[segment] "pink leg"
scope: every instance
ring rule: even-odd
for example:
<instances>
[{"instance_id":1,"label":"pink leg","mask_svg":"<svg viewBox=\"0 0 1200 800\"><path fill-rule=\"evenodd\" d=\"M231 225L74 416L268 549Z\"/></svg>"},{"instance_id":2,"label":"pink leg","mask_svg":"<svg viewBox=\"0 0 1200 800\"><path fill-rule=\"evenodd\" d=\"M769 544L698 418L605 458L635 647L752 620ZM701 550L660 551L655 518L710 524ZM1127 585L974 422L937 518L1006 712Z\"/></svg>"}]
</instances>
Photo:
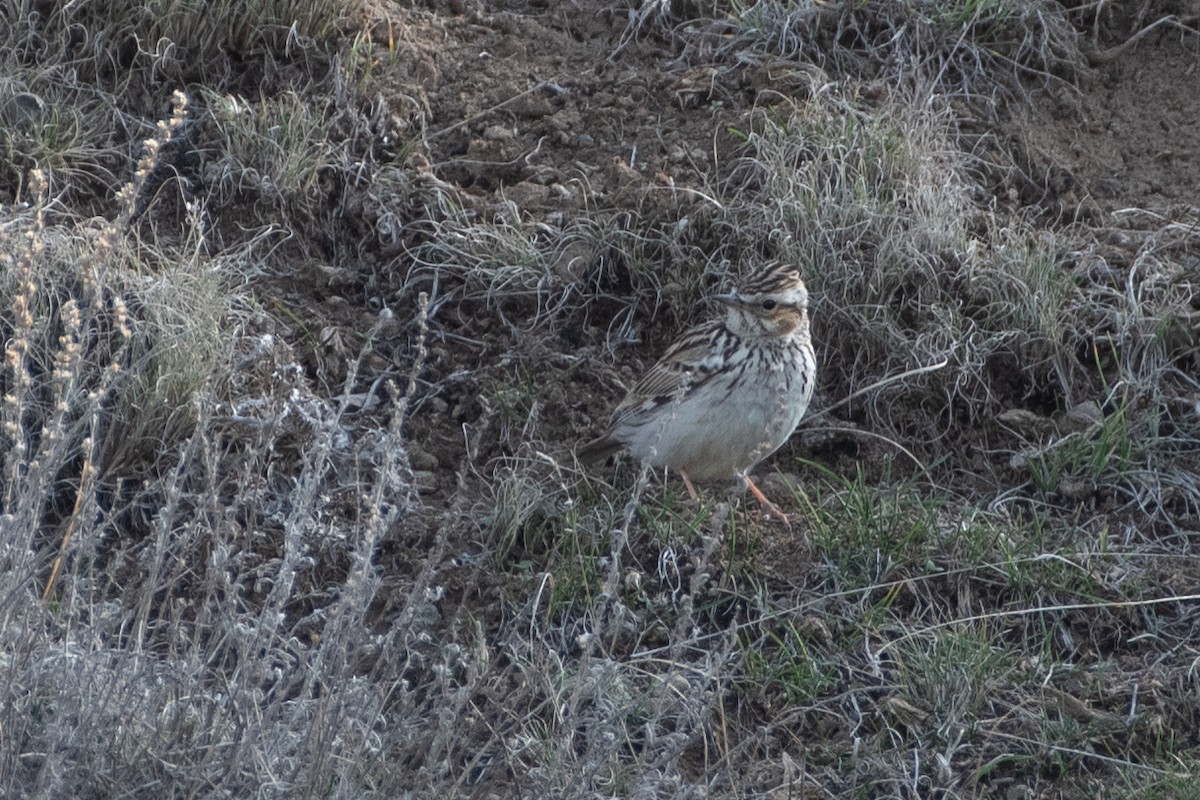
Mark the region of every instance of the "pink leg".
<instances>
[{"instance_id":1,"label":"pink leg","mask_svg":"<svg viewBox=\"0 0 1200 800\"><path fill-rule=\"evenodd\" d=\"M786 525L790 527L790 522L788 516L783 512L764 495L753 482L747 474L742 474L741 476L747 487L752 494L761 504L764 517L773 517L781 521Z\"/></svg>"},{"instance_id":2,"label":"pink leg","mask_svg":"<svg viewBox=\"0 0 1200 800\"><path fill-rule=\"evenodd\" d=\"M690 498L693 500L698 500L698 495L693 484L685 472L679 469L679 473L684 483Z\"/></svg>"}]
</instances>

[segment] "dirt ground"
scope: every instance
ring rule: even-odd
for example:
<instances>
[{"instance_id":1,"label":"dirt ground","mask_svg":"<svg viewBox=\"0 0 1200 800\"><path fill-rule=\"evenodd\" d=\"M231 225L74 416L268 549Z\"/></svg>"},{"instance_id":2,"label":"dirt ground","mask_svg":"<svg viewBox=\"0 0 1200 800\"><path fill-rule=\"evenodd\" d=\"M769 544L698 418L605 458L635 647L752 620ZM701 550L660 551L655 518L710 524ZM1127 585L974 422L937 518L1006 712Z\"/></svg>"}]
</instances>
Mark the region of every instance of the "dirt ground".
<instances>
[{"instance_id":1,"label":"dirt ground","mask_svg":"<svg viewBox=\"0 0 1200 800\"><path fill-rule=\"evenodd\" d=\"M1010 800L1135 796L1123 787L1185 787L1200 770L1195 637L1200 579L1199 373L1200 0L978 0L892 3L844 0L422 0L244 4L213 20L207 3L17 3L0 16L11 76L0 78L0 197L14 209L0 230L7 291L3 508L4 596L5 686L0 779L34 797L162 794L305 797L982 797ZM679 480L618 458L594 469L574 457L644 370L738 273L783 253L804 267L812 291L818 391L798 432L753 474L792 522L763 521L732 480L688 500Z\"/></svg>"},{"instance_id":2,"label":"dirt ground","mask_svg":"<svg viewBox=\"0 0 1200 800\"><path fill-rule=\"evenodd\" d=\"M385 2L371 3L367 25L375 42L395 52L382 80L397 142L413 138L420 123L430 153L407 155L422 172L455 188L479 219L506 218L556 229L566 216L594 210L626 212L644 219L681 219L710 198L759 113L808 95L813 77L763 61L712 66L652 32L640 33L625 11L604 0L443 1L411 6ZM1143 14L1127 6L1096 17L1094 68L1069 80L1038 75L1021 94L992 106L990 118L964 121L1004 147L980 157L1021 167L994 184L994 207L1058 230L1077 224L1103 230L1107 263L1123 268L1134 266L1143 233L1196 214L1196 187L1200 185L1200 107L1195 88L1200 56L1200 38L1165 24L1123 49L1120 45L1147 23ZM668 288L664 307L645 310L638 341L616 349L606 346L607 320L590 318L546 338L488 334L467 311L436 319L428 379L445 387L413 428L413 456L433 513L461 477L464 423L478 417L483 370L464 379L464 370L476 364L547 363L568 372L571 356L610 361L616 381L600 382L590 373L548 388L541 414L542 431L563 451L591 435L630 377L663 347L688 311L671 306L685 296ZM786 531L763 531L762 545L772 578L787 582L791 571L805 569L811 553ZM872 460L869 445L828 442L814 447L802 433L787 447L841 471ZM479 571L450 568L441 578L458 603L457 616L495 619L501 610L477 606ZM429 542L416 526L413 538L390 554L389 572L405 573L421 562ZM575 279L590 256L567 248L556 268ZM473 454L476 464L503 453L489 433ZM383 254L400 274L407 268L404 240ZM1184 17L1200 12L1199 3L1157 9ZM393 288L399 298L407 291L399 278Z\"/></svg>"},{"instance_id":3,"label":"dirt ground","mask_svg":"<svg viewBox=\"0 0 1200 800\"><path fill-rule=\"evenodd\" d=\"M370 25L376 40L394 36L399 54L389 82L396 94L388 100L397 109L415 101L426 116L427 137L434 145L429 169L476 200L482 214L511 202L528 218L549 218L587 206L627 207L643 185L660 185L665 193L703 188L703 176L729 148L728 126L740 124L770 79L765 70L748 71L713 82L715 70L682 70L672 64L676 54L661 42L628 38L628 22L605 3L504 3L489 5L451 2L424 12L387 4L373 6Z\"/></svg>"},{"instance_id":4,"label":"dirt ground","mask_svg":"<svg viewBox=\"0 0 1200 800\"><path fill-rule=\"evenodd\" d=\"M760 59L720 65L661 37L650 25L631 24L636 11L598 0L488 2L449 0L411 6L385 2L369 3L366 24L374 42L393 53L377 85L389 87L381 102L389 112L396 144L422 134L431 151L406 155L421 172L452 186L479 220L508 219L556 231L565 218L595 211L623 212L650 221L685 220L689 210L709 202L757 115L811 93L813 76ZM1079 224L1102 230L1108 264L1130 266L1138 255L1139 231L1152 231L1194 212L1196 186L1200 184L1200 107L1194 89L1200 42L1177 25L1162 24L1129 41L1152 18L1171 13L1184 22L1200 12L1200 3L1166 3L1155 6L1124 4L1094 15L1090 46L1095 67L1069 79L1038 74L1019 95L984 106L987 112L963 119L963 130L988 134L981 162L1019 167L997 171L992 203L998 211L1035 218L1050 229ZM691 311L671 305L691 299L667 285L663 307L642 310L636 345L614 348L606 337L611 321L597 316L565 326L555 339L517 341L518 359L577 356L615 361L616 378L627 380L660 349ZM564 389L543 424L558 432L565 447L589 435L620 392L617 381ZM507 337L480 336L479 321L460 316L435 320L434 326L475 345L438 348L429 369L442 375L512 355ZM448 410L426 433L427 462L447 468L461 451L459 422L470 413L479 384L451 382L441 397ZM564 277L579 278L596 256L565 245L556 267ZM378 255L398 277L408 271L407 241L399 237ZM397 304L403 307L412 291L396 277ZM451 476L433 470L428 480L447 489ZM715 28L709 37L715 49L729 33ZM363 321L351 313L345 335Z\"/></svg>"},{"instance_id":5,"label":"dirt ground","mask_svg":"<svg viewBox=\"0 0 1200 800\"><path fill-rule=\"evenodd\" d=\"M753 112L804 94L808 83L770 64L752 63L737 69L689 65L677 47L651 34L639 36L614 4L594 1L489 3L449 0L411 8L392 3L372 3L368 21L376 42L395 45L397 57L386 82L395 93L385 99L398 111L416 105L425 115L427 136L433 143L431 171L477 200L483 213L510 202L529 218L548 218L583 207L628 207L637 200L635 189L656 185L672 196L706 191L705 176L720 171L734 143L730 128L747 129ZM1200 108L1194 89L1200 53L1195 37L1173 25L1161 25L1122 47L1146 20L1147 4L1120 4L1094 34L1095 65L1074 84L1062 80L1030 83L1028 103L1006 102L997 108L1000 127L1029 166L1032 185L1063 199L1061 222L1071 222L1070 211L1120 228L1132 207L1169 216L1172 206L1192 206L1200 173ZM1183 21L1200 13L1200 3L1184 3L1175 11ZM998 198L1030 205L1034 197Z\"/></svg>"},{"instance_id":6,"label":"dirt ground","mask_svg":"<svg viewBox=\"0 0 1200 800\"><path fill-rule=\"evenodd\" d=\"M1012 122L1031 154L1083 201L1085 197L1101 209L1096 222L1115 229L1153 224L1145 218L1157 214L1168 220L1196 205L1196 186L1200 184L1200 108L1194 88L1200 66L1196 38L1164 26L1123 52L1111 44L1111 56L1083 78L1079 90L1045 90L1034 93L1030 108L1015 110Z\"/></svg>"}]
</instances>

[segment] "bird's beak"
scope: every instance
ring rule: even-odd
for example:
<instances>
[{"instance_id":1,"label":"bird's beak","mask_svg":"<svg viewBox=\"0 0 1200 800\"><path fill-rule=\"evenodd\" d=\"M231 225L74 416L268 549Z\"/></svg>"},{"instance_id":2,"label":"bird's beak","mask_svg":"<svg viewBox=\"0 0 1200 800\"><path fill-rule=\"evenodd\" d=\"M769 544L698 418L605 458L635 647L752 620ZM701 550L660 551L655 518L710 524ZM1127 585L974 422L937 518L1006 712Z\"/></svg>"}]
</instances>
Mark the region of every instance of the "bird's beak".
<instances>
[{"instance_id":1,"label":"bird's beak","mask_svg":"<svg viewBox=\"0 0 1200 800\"><path fill-rule=\"evenodd\" d=\"M725 305L730 306L738 306L745 303L737 293L730 293L728 294L723 294L713 295L712 299Z\"/></svg>"}]
</instances>

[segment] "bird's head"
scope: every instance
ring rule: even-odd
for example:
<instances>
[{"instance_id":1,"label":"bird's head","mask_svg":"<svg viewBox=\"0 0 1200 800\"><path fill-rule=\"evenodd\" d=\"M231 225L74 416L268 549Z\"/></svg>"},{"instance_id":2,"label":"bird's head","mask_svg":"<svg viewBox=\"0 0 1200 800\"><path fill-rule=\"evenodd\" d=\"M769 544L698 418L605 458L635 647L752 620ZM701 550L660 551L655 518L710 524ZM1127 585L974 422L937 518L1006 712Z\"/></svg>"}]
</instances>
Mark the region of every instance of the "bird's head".
<instances>
[{"instance_id":1,"label":"bird's head","mask_svg":"<svg viewBox=\"0 0 1200 800\"><path fill-rule=\"evenodd\" d=\"M791 265L776 263L747 279L736 292L713 297L728 308L727 324L736 334L753 337L774 337L795 335L808 332L808 292L798 269Z\"/></svg>"}]
</instances>

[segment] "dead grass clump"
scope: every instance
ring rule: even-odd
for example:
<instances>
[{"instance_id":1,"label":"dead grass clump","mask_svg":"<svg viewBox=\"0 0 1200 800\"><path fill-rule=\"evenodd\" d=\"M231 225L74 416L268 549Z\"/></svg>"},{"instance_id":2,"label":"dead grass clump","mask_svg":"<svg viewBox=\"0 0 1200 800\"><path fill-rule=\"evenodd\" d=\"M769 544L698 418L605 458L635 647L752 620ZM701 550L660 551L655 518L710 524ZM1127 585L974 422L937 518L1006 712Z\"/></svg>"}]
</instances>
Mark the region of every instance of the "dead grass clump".
<instances>
[{"instance_id":1,"label":"dead grass clump","mask_svg":"<svg viewBox=\"0 0 1200 800\"><path fill-rule=\"evenodd\" d=\"M893 3L882 0L841 5L761 0L745 3L685 2L649 2L632 18L635 30L666 27L685 46L679 61L691 65L710 62L740 64L756 61L780 66L781 62L812 63L836 79L881 80L910 87L927 86L939 95L955 95L986 114L998 91L1011 96L1022 91L1023 80L1062 81L1087 68L1080 33L1072 26L1069 10L1049 0ZM681 16L690 18L679 25Z\"/></svg>"},{"instance_id":2,"label":"dead grass clump","mask_svg":"<svg viewBox=\"0 0 1200 800\"><path fill-rule=\"evenodd\" d=\"M750 154L735 168L730 208L736 230L772 232L776 249L804 266L818 304L814 313L815 339L823 349L822 386L841 397L895 374L945 363L945 367L873 390L864 406L874 428L934 440L957 425L987 418L1042 373L1059 348L1070 346L1058 329L1065 300L1074 291L1049 242L1022 228L988 229L984 213L976 210L964 172L964 156L952 147L945 119L901 105L858 110L829 95L795 107L785 118L769 117L750 137ZM1003 358L1015 364L1018 387L995 386L988 366ZM985 292L992 287L1003 297L988 297Z\"/></svg>"},{"instance_id":3,"label":"dead grass clump","mask_svg":"<svg viewBox=\"0 0 1200 800\"><path fill-rule=\"evenodd\" d=\"M415 506L412 475L400 437L403 409L385 435L357 441L346 434L343 418L355 399L334 402L311 395L290 352L228 279L228 266L254 254L236 250L209 257L199 215L184 242L141 242L125 227L175 123L163 124L109 223L50 225L44 193L0 227L0 321L7 343L2 376L0 494L1 572L5 732L0 748L5 797L112 795L161 796L165 784L181 795L200 785L240 796L326 796L332 779L346 798L386 779L387 753L374 730L391 696L383 677L402 675L407 643L428 639L422 614L378 637L365 619L379 585L372 562L386 533ZM369 475L362 494L338 478ZM429 707L413 700L408 713L428 720Z\"/></svg>"},{"instance_id":4,"label":"dead grass clump","mask_svg":"<svg viewBox=\"0 0 1200 800\"><path fill-rule=\"evenodd\" d=\"M1063 318L1072 322L1066 338L1082 356L1073 365L1065 415L1053 420L1010 420L1023 445L1013 462L1027 469L1037 489L1078 499L1100 497L1176 528L1178 521L1194 515L1200 496L1191 465L1200 442L1200 424L1195 419L1193 399L1198 388L1192 375L1195 336L1191 322L1196 314L1194 255L1200 240L1183 226L1172 225L1141 235L1142 245L1131 263L1113 263L1093 247L1077 254L1074 272L1081 300L1065 308Z\"/></svg>"},{"instance_id":5,"label":"dead grass clump","mask_svg":"<svg viewBox=\"0 0 1200 800\"><path fill-rule=\"evenodd\" d=\"M76 213L85 218L105 212L111 199L106 193L124 181L129 162L153 132L153 122L168 110L162 86L202 85L218 96L231 92L259 96L293 84L302 89L326 77L338 62L331 41L354 8L341 0L203 4L168 1L147 3L12 4L0 16L0 72L6 76L0 92L0 188L11 203L24 192L23 178L31 169L42 169L53 196L63 202L55 213ZM189 147L157 163L182 174L185 180L199 180L188 160L197 158ZM200 108L192 108L194 118L204 118Z\"/></svg>"},{"instance_id":6,"label":"dead grass clump","mask_svg":"<svg viewBox=\"0 0 1200 800\"><path fill-rule=\"evenodd\" d=\"M215 154L209 165L211 203L219 209L237 202L255 207L259 216L279 218L285 213L299 220L311 219L326 199L328 188L321 183L333 174L339 146L333 141L332 116L294 92L287 91L275 96L256 100L240 98L231 94L208 96L213 137L216 141Z\"/></svg>"},{"instance_id":7,"label":"dead grass clump","mask_svg":"<svg viewBox=\"0 0 1200 800\"><path fill-rule=\"evenodd\" d=\"M596 308L595 322L603 322L609 348L639 339L638 317L652 316L671 298L679 309L677 323L692 319L690 304L701 296L705 261L692 258L692 246L671 233L658 219L644 226L632 215L591 215L571 220L561 228L526 222L515 208L492 219L480 219L476 213L461 211L440 222L414 250L415 266L407 282L413 287L431 287L435 309L449 302L480 304L518 335L570 326L582 334L581 315Z\"/></svg>"},{"instance_id":8,"label":"dead grass clump","mask_svg":"<svg viewBox=\"0 0 1200 800\"><path fill-rule=\"evenodd\" d=\"M1044 419L1046 425L1010 425L1027 446L1018 466L1032 468L1037 487L1078 499L1099 492L1165 520L1195 505L1197 494L1186 465L1200 433L1185 410L1196 387L1187 375L1195 341L1190 329L1196 305L1189 278L1196 237L1177 224L1148 236L1135 261L1126 267L1108 262L1085 231L1039 232L1014 219L1001 226L974 202L965 155L953 148L945 118L906 106L853 107L828 94L793 108L788 116L769 115L749 138L750 153L732 172L727 225L740 236L771 230L775 249L803 265L815 296L814 337L821 355L821 387L840 398L870 386L864 402L852 406L875 429L923 451L946 436L999 419L1009 426L1021 413ZM904 381L888 381L888 376L919 370Z\"/></svg>"},{"instance_id":9,"label":"dead grass clump","mask_svg":"<svg viewBox=\"0 0 1200 800\"><path fill-rule=\"evenodd\" d=\"M22 71L14 65L12 75L26 75L26 81L10 80L0 86L0 188L7 203L30 194L26 179L35 170L41 169L51 195L73 203L80 202L106 190L110 184L117 159L111 149L92 136L91 126L98 124L111 125L113 121L98 98L80 93L69 95L60 88L55 74Z\"/></svg>"},{"instance_id":10,"label":"dead grass clump","mask_svg":"<svg viewBox=\"0 0 1200 800\"><path fill-rule=\"evenodd\" d=\"M297 52L310 51L313 44L327 43L354 11L353 4L342 0L295 0L291 2L227 2L204 4L166 0L143 3L118 1L99 7L88 3L38 7L29 3L13 5L0 21L4 31L5 51L27 68L35 62L47 70L69 70L78 85L89 84L102 87L112 96L142 96L152 80L183 84L220 77L226 81L266 78ZM258 74L237 73L229 67L231 54L247 63L260 64Z\"/></svg>"}]
</instances>

